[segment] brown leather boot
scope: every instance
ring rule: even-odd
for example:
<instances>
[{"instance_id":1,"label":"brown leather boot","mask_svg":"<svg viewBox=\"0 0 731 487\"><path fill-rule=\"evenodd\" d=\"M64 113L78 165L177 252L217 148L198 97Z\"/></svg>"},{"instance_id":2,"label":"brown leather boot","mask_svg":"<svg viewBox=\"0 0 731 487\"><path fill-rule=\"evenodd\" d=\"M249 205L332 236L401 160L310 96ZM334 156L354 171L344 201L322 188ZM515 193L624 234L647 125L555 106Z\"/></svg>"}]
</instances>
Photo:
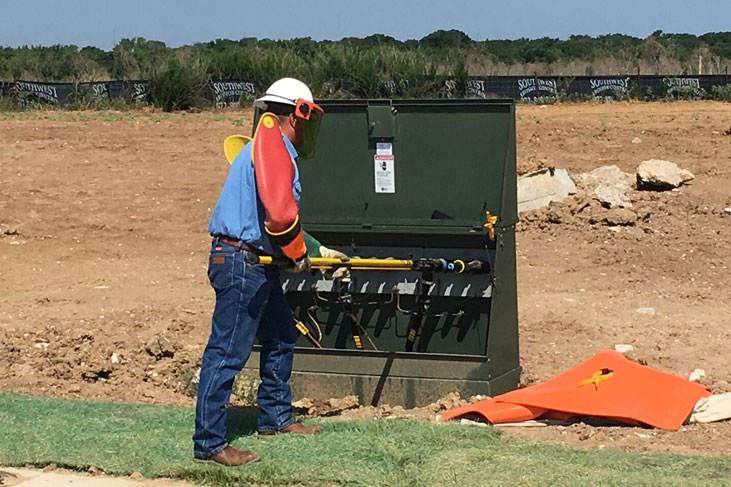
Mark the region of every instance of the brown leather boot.
<instances>
[{"instance_id":1,"label":"brown leather boot","mask_svg":"<svg viewBox=\"0 0 731 487\"><path fill-rule=\"evenodd\" d=\"M312 435L321 433L323 428L317 425L313 426L306 426L300 423L296 422L280 430L276 431L259 431L258 433L259 437L274 436L274 435L290 433L301 434L307 434Z\"/></svg>"},{"instance_id":2,"label":"brown leather boot","mask_svg":"<svg viewBox=\"0 0 731 487\"><path fill-rule=\"evenodd\" d=\"M196 457L196 460L201 461L211 461L226 466L239 466L255 462L260 460L259 456L254 451L248 450L239 450L227 445L223 450L211 456L200 458Z\"/></svg>"}]
</instances>

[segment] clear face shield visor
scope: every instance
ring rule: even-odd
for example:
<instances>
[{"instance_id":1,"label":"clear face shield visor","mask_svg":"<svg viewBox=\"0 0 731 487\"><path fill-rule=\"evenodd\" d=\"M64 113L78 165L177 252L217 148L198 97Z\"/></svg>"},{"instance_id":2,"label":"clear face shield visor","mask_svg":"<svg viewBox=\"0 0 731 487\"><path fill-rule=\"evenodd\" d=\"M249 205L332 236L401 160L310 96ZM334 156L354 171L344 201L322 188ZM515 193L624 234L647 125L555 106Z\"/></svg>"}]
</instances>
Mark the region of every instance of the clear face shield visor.
<instances>
[{"instance_id":1,"label":"clear face shield visor","mask_svg":"<svg viewBox=\"0 0 731 487\"><path fill-rule=\"evenodd\" d=\"M296 103L294 114L298 119L298 123L300 124L302 133L302 142L301 146L296 148L299 157L306 159L312 158L315 154L317 140L324 111L320 106L313 102L302 99L298 99Z\"/></svg>"}]
</instances>

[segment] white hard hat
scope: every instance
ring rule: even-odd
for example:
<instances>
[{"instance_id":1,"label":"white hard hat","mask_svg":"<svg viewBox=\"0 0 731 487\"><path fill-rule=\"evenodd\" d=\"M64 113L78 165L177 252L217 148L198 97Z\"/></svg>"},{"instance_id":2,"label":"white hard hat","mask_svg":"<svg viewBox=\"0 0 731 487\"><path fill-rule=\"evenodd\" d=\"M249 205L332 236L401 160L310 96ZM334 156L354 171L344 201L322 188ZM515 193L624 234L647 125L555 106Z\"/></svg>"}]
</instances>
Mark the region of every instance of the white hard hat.
<instances>
[{"instance_id":1,"label":"white hard hat","mask_svg":"<svg viewBox=\"0 0 731 487\"><path fill-rule=\"evenodd\" d=\"M289 105L296 106L297 100L302 99L313 103L313 97L311 91L306 84L299 80L292 78L283 78L274 82L267 90L264 96L256 100L254 104L259 108L266 109L266 103L273 102Z\"/></svg>"}]
</instances>

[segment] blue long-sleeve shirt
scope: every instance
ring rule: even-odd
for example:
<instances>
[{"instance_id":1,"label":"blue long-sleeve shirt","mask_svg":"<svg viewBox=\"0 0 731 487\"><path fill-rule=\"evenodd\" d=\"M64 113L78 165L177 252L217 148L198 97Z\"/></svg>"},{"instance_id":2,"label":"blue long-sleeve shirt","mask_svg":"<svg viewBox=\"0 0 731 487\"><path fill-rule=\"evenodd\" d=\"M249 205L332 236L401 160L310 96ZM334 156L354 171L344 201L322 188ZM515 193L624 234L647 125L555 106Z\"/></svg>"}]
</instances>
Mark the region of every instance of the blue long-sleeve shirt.
<instances>
[{"instance_id":1,"label":"blue long-sleeve shirt","mask_svg":"<svg viewBox=\"0 0 731 487\"><path fill-rule=\"evenodd\" d=\"M244 241L249 245L257 248L268 254L275 256L282 256L282 251L272 237L265 231L264 224L266 216L265 210L257 194L256 183L253 162L251 156L251 142L249 142L232 161L227 177L216 204L209 219L208 230L212 236L223 236ZM296 150L288 138L283 135L283 140L288 151L294 167L294 177L292 183L292 189L295 200L299 206L301 188L297 163L297 154Z\"/></svg>"}]
</instances>

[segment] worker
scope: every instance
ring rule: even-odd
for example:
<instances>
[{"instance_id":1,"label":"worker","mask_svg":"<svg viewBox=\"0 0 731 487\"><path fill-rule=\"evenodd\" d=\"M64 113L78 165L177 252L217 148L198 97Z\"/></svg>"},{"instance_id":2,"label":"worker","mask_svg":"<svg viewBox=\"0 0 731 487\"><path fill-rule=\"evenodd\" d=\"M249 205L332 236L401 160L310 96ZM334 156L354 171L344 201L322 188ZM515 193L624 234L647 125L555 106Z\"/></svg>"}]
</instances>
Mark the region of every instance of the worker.
<instances>
[{"instance_id":1,"label":"worker","mask_svg":"<svg viewBox=\"0 0 731 487\"><path fill-rule=\"evenodd\" d=\"M197 398L194 440L194 458L232 466L244 465L260 459L255 452L235 449L226 441L226 409L234 379L249 357L255 337L261 346L260 371L261 382L256 396L259 412L257 426L259 436L287 433L316 434L323 429L319 426L307 426L295 421L292 414L290 387L287 383L291 373L296 334L293 316L284 296L280 280L280 268L273 265L251 265L247 259L248 254L284 257L291 261L289 271L295 273L309 271L309 255L346 258L344 254L325 247L302 231L298 211L301 189L297 161L313 157L323 109L314 102L310 89L302 82L288 77L274 82L254 105L263 110L253 138L232 161L225 183L209 220L208 228L213 238L208 267L208 277L216 295L210 336L203 354Z\"/></svg>"}]
</instances>

